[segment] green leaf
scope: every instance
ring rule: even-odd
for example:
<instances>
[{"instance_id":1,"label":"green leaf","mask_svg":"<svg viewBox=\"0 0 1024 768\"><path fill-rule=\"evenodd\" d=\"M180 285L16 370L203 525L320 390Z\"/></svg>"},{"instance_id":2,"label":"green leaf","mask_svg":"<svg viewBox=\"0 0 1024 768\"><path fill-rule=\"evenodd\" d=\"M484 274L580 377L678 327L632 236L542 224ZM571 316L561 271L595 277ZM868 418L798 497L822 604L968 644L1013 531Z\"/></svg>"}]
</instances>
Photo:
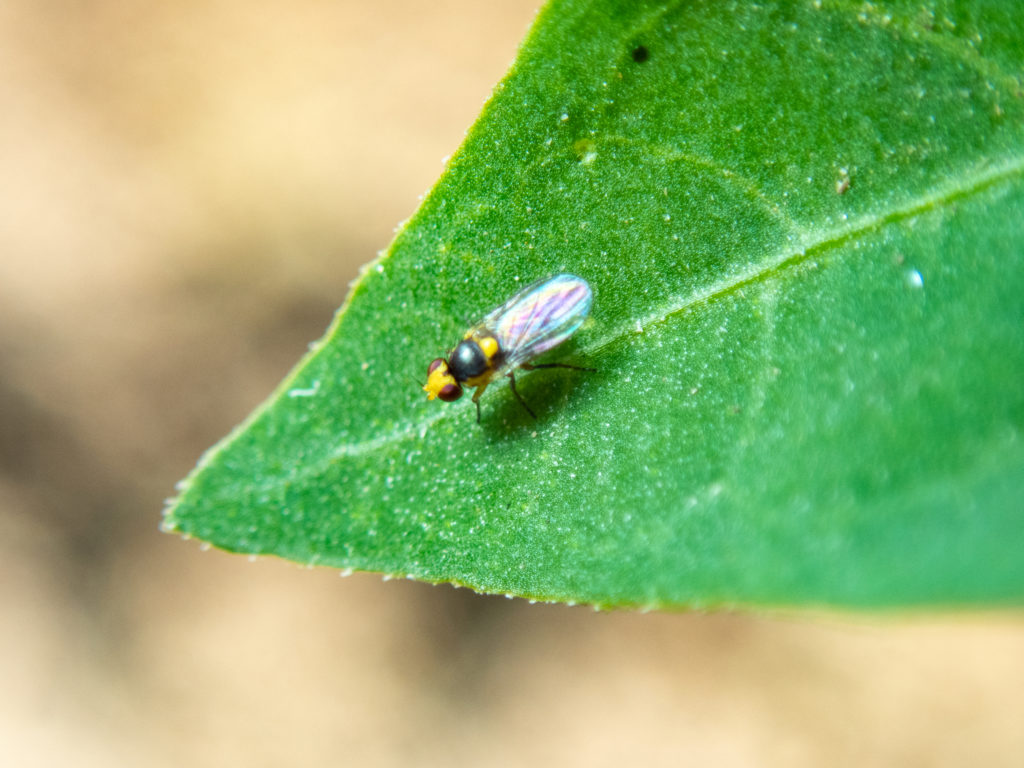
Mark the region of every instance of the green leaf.
<instances>
[{"instance_id":1,"label":"green leaf","mask_svg":"<svg viewBox=\"0 0 1024 768\"><path fill-rule=\"evenodd\" d=\"M167 513L165 527L240 553L271 553L297 561L384 572L542 599L653 607L720 604L878 606L1022 602L1024 581L1024 25L1017 0L954 2L643 2L558 0L544 9L510 72L429 197L379 261L367 267L326 337L247 423L207 454ZM525 282L561 271L582 275L595 289L593 320L551 357L594 366L599 372L538 371L519 378L520 391L540 416L533 422L501 383L488 389L479 426L472 403L427 402L418 385L430 360Z\"/></svg>"}]
</instances>

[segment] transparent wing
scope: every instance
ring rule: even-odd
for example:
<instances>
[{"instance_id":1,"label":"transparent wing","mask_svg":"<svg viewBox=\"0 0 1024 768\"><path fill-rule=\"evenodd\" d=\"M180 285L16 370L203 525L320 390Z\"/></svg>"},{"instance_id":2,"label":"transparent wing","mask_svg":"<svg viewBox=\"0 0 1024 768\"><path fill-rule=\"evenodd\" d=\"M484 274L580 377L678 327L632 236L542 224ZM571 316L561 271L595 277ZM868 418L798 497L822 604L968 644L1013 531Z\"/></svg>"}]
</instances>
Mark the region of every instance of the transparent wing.
<instances>
[{"instance_id":1,"label":"transparent wing","mask_svg":"<svg viewBox=\"0 0 1024 768\"><path fill-rule=\"evenodd\" d=\"M511 369L562 343L578 329L589 313L592 301L592 293L586 281L574 275L562 274L529 285L487 316L480 325L494 334L506 356L501 368Z\"/></svg>"}]
</instances>

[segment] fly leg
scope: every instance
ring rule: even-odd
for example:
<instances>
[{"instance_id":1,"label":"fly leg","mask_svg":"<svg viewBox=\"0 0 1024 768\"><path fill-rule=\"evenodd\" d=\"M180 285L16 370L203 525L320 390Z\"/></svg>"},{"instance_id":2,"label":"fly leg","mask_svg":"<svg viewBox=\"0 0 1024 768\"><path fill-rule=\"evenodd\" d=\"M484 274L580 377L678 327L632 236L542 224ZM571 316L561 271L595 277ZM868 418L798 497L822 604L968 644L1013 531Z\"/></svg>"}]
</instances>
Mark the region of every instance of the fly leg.
<instances>
[{"instance_id":1,"label":"fly leg","mask_svg":"<svg viewBox=\"0 0 1024 768\"><path fill-rule=\"evenodd\" d=\"M477 387L473 396L472 400L476 406L477 416L477 424L481 423L481 411L479 401L481 396L486 389L487 385L486 383Z\"/></svg>"},{"instance_id":2,"label":"fly leg","mask_svg":"<svg viewBox=\"0 0 1024 768\"><path fill-rule=\"evenodd\" d=\"M526 403L516 389L515 382L514 373L510 372L509 374L511 390L525 410L536 420L536 415L530 407Z\"/></svg>"}]
</instances>

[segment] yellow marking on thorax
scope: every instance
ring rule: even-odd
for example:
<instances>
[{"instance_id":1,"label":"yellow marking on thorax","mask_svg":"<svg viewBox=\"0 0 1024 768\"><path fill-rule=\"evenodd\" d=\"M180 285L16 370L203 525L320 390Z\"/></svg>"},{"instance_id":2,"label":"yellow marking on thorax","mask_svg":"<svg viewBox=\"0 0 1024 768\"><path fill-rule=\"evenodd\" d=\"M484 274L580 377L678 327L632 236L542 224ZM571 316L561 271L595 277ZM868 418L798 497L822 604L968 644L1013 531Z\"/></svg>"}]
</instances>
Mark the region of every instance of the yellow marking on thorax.
<instances>
[{"instance_id":1,"label":"yellow marking on thorax","mask_svg":"<svg viewBox=\"0 0 1024 768\"><path fill-rule=\"evenodd\" d=\"M493 361L499 350L499 345L496 338L490 335L482 335L475 339L486 357L489 363Z\"/></svg>"},{"instance_id":2,"label":"yellow marking on thorax","mask_svg":"<svg viewBox=\"0 0 1024 768\"><path fill-rule=\"evenodd\" d=\"M501 349L496 338L488 332L477 329L469 332L465 338L472 340L479 346L487 361L487 368L478 376L469 378L465 382L466 386L475 387L488 384L493 378L496 368L495 361Z\"/></svg>"},{"instance_id":3,"label":"yellow marking on thorax","mask_svg":"<svg viewBox=\"0 0 1024 768\"><path fill-rule=\"evenodd\" d=\"M486 384L490 382L494 375L494 368L489 368L478 376L466 379L463 384L468 387L478 387Z\"/></svg>"}]
</instances>

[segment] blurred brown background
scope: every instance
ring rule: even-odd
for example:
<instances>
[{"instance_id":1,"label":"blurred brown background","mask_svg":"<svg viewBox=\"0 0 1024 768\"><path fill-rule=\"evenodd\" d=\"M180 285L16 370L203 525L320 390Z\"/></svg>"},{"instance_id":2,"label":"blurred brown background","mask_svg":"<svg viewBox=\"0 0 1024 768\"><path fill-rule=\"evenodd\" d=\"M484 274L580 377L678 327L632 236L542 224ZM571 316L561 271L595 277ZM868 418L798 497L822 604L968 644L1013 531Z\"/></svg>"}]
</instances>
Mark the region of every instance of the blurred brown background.
<instances>
[{"instance_id":1,"label":"blurred brown background","mask_svg":"<svg viewBox=\"0 0 1024 768\"><path fill-rule=\"evenodd\" d=\"M7 0L0 4L0 714L0 764L7 766L189 766L763 765L1021 765L1024 761L1024 626L1021 615L891 617L609 614L474 595L469 591L305 569L274 560L251 562L158 533L161 504L199 456L262 399L328 324L358 266L388 244L394 225L411 214L509 62L534 13L533 0L359 3L310 0L50 3Z\"/></svg>"}]
</instances>

